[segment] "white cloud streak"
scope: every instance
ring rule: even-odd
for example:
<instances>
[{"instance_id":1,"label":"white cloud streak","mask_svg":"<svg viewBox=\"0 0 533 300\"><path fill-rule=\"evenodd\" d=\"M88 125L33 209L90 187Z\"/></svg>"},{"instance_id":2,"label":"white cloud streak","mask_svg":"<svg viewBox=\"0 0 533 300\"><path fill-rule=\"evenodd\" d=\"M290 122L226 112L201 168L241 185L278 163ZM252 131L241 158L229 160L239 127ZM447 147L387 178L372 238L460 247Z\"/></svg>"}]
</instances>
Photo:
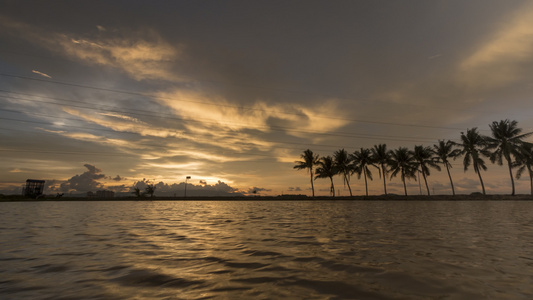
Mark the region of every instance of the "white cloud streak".
<instances>
[{"instance_id":1,"label":"white cloud streak","mask_svg":"<svg viewBox=\"0 0 533 300\"><path fill-rule=\"evenodd\" d=\"M36 70L32 70L32 73L34 73L44 77L52 79L50 78L52 78L51 76L47 74Z\"/></svg>"}]
</instances>

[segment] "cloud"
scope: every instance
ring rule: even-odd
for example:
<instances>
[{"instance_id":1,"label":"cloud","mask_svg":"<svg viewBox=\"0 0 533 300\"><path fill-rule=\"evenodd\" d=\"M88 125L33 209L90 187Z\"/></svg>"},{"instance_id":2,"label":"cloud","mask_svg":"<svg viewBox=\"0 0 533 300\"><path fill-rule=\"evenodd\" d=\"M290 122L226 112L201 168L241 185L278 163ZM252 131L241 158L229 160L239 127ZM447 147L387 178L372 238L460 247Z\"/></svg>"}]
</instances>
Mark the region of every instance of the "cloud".
<instances>
[{"instance_id":1,"label":"cloud","mask_svg":"<svg viewBox=\"0 0 533 300\"><path fill-rule=\"evenodd\" d=\"M171 129L140 123L128 118L119 118L118 120L114 118L110 120L98 117L97 115L85 113L81 111L65 107L63 110L71 115L79 117L85 120L99 125L105 127L112 129L116 131L128 132L137 133L143 136L166 137L178 137L182 135L183 131Z\"/></svg>"},{"instance_id":2,"label":"cloud","mask_svg":"<svg viewBox=\"0 0 533 300\"><path fill-rule=\"evenodd\" d=\"M253 187L249 188L243 193L251 195L254 194L258 194L263 191L268 192L273 191L270 189L263 188L257 187Z\"/></svg>"},{"instance_id":3,"label":"cloud","mask_svg":"<svg viewBox=\"0 0 533 300\"><path fill-rule=\"evenodd\" d=\"M100 113L100 115L105 116L113 117L116 118L129 121L136 123L138 123L147 124L143 122L136 118L125 115L120 114L116 113L107 112L105 113Z\"/></svg>"},{"instance_id":4,"label":"cloud","mask_svg":"<svg viewBox=\"0 0 533 300\"><path fill-rule=\"evenodd\" d=\"M130 191L131 187L124 184L120 185L114 185L106 186L106 190L110 190L115 192L116 193L127 193Z\"/></svg>"},{"instance_id":5,"label":"cloud","mask_svg":"<svg viewBox=\"0 0 533 300\"><path fill-rule=\"evenodd\" d=\"M61 53L89 64L106 66L121 70L136 80L152 79L172 81L178 79L171 69L171 63L179 60L182 46L174 46L165 41L156 31L149 29L143 29L136 31L107 30L101 26L97 26L96 32L75 35L64 32L50 32L31 25L13 20L4 16L0 18L0 25L8 29L11 34L27 40L51 51Z\"/></svg>"},{"instance_id":6,"label":"cloud","mask_svg":"<svg viewBox=\"0 0 533 300\"><path fill-rule=\"evenodd\" d=\"M125 178L124 178L118 175L115 176L117 177L111 178L111 179L115 181L121 181L127 179Z\"/></svg>"},{"instance_id":7,"label":"cloud","mask_svg":"<svg viewBox=\"0 0 533 300\"><path fill-rule=\"evenodd\" d=\"M475 87L482 86L495 88L516 80L524 76L524 72L530 69L533 55L533 5L529 2L516 13L485 41L479 46L460 64L459 69L461 73L461 79L470 85Z\"/></svg>"},{"instance_id":8,"label":"cloud","mask_svg":"<svg viewBox=\"0 0 533 300\"><path fill-rule=\"evenodd\" d=\"M251 129L263 132L269 132L275 129L281 129L292 135L300 136L304 134L309 135L332 132L348 124L348 120L328 118L328 122L324 122L322 116L326 111L328 115L343 116L343 111L337 108L336 100L326 100L317 105L301 105L293 103L269 104L263 101L256 101L243 107L219 95L215 95L189 90L176 90L172 92L163 92L157 95L156 100L174 110L176 114L185 119L198 121L194 126L199 123L207 128L220 128L228 130L234 130ZM305 131L297 130L305 127Z\"/></svg>"},{"instance_id":9,"label":"cloud","mask_svg":"<svg viewBox=\"0 0 533 300\"><path fill-rule=\"evenodd\" d=\"M479 180L475 174L476 178L468 178L464 177L458 180L454 180L454 185L458 191L469 192L481 192L482 188ZM482 177L484 182L485 188L488 191L493 189L495 190L502 186L506 186L508 184L503 182L498 184L494 184L494 182L488 181L486 174L482 173Z\"/></svg>"},{"instance_id":10,"label":"cloud","mask_svg":"<svg viewBox=\"0 0 533 300\"><path fill-rule=\"evenodd\" d=\"M236 188L232 187L226 183L219 180L215 185L203 184L197 185L190 183L187 184L187 196L242 196L243 194ZM156 191L155 195L160 196L172 197L173 196L184 196L185 186L185 182L168 184L161 181L157 183L152 182L151 180L144 179L134 183L133 186L138 188L142 191L144 191L148 184L154 184L156 188Z\"/></svg>"},{"instance_id":11,"label":"cloud","mask_svg":"<svg viewBox=\"0 0 533 300\"><path fill-rule=\"evenodd\" d=\"M92 191L100 189L103 189L103 184L98 181L98 180L106 178L105 174L101 174L102 170L93 165L85 164L84 166L89 170L80 175L76 175L72 177L65 182L60 184L60 190L64 192L83 192Z\"/></svg>"},{"instance_id":12,"label":"cloud","mask_svg":"<svg viewBox=\"0 0 533 300\"><path fill-rule=\"evenodd\" d=\"M32 73L34 73L42 76L48 78L53 78L49 75L36 70L32 70Z\"/></svg>"}]
</instances>

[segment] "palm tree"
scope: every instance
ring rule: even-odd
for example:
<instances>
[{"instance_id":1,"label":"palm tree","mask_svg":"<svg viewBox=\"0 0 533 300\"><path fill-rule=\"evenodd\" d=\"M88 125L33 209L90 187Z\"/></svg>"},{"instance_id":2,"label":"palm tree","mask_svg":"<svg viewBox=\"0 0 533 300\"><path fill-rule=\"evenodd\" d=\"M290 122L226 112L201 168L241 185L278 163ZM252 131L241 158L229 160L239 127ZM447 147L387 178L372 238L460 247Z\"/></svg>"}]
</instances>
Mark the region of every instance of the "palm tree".
<instances>
[{"instance_id":1,"label":"palm tree","mask_svg":"<svg viewBox=\"0 0 533 300\"><path fill-rule=\"evenodd\" d=\"M136 186L131 187L133 188L132 194L133 194L137 197L141 197L141 193L140 189Z\"/></svg>"},{"instance_id":2,"label":"palm tree","mask_svg":"<svg viewBox=\"0 0 533 300\"><path fill-rule=\"evenodd\" d=\"M312 190L312 196L315 197L314 186L314 176L313 167L318 164L319 155L318 154L314 154L310 149L306 149L301 156L301 157L303 161L296 161L296 166L295 164L294 169L300 170L303 169L308 169L310 175L310 179Z\"/></svg>"},{"instance_id":3,"label":"palm tree","mask_svg":"<svg viewBox=\"0 0 533 300\"><path fill-rule=\"evenodd\" d=\"M439 140L437 145L433 145L433 152L436 156L436 160L441 163L445 166L448 174L452 190L452 194L455 196L454 186L451 175L449 170L452 166L448 159L451 158L455 159L460 153L460 149L454 149L455 143L449 140L445 141L443 140Z\"/></svg>"},{"instance_id":4,"label":"palm tree","mask_svg":"<svg viewBox=\"0 0 533 300\"><path fill-rule=\"evenodd\" d=\"M343 175L343 180L344 184L348 186L349 190L350 196L353 196L351 188L349 183L350 177L350 166L351 160L346 150L342 149L337 151L334 154L334 162L336 169L338 173Z\"/></svg>"},{"instance_id":5,"label":"palm tree","mask_svg":"<svg viewBox=\"0 0 533 300\"><path fill-rule=\"evenodd\" d=\"M427 191L427 194L430 195L430 190L427 182L427 178L430 174L429 166L430 167L434 168L440 171L440 166L438 166L436 162L433 158L433 152L430 147L425 147L421 145L416 145L414 149L413 155L419 172L423 175L423 177Z\"/></svg>"},{"instance_id":6,"label":"palm tree","mask_svg":"<svg viewBox=\"0 0 533 300\"><path fill-rule=\"evenodd\" d=\"M380 168L380 177L383 173L383 176L384 194L387 195L386 181L387 171L387 165L389 164L390 158L390 154L387 150L386 144L381 144L377 145L373 145L375 146L371 149L372 153L372 158L375 163L379 164Z\"/></svg>"},{"instance_id":7,"label":"palm tree","mask_svg":"<svg viewBox=\"0 0 533 300\"><path fill-rule=\"evenodd\" d=\"M371 180L373 180L371 171L367 166L373 166L379 169L378 165L375 165L372 157L371 150L363 148L362 147L359 151L355 151L351 156L352 162L352 168L353 172L358 174L358 178L360 179L362 174L364 175L365 182L366 196L368 196L368 192L367 177Z\"/></svg>"},{"instance_id":8,"label":"palm tree","mask_svg":"<svg viewBox=\"0 0 533 300\"><path fill-rule=\"evenodd\" d=\"M407 192L405 180L411 178L416 179L416 162L414 158L413 153L403 146L390 152L390 160L389 162L391 174L391 179L400 173L404 188L405 194L407 197Z\"/></svg>"},{"instance_id":9,"label":"palm tree","mask_svg":"<svg viewBox=\"0 0 533 300\"><path fill-rule=\"evenodd\" d=\"M460 154L464 156L463 163L465 172L472 163L475 173L478 174L484 196L486 194L484 184L482 178L480 169L487 170L485 163L481 156L490 156L490 153L485 149L486 145L486 139L477 132L477 128L467 129L466 134L461 132L461 142L462 149Z\"/></svg>"},{"instance_id":10,"label":"palm tree","mask_svg":"<svg viewBox=\"0 0 533 300\"><path fill-rule=\"evenodd\" d=\"M515 164L519 168L517 171L516 178L519 179L524 171L527 169L530 179L530 183L531 195L533 195L533 144L529 143L523 143L519 149L519 155Z\"/></svg>"},{"instance_id":11,"label":"palm tree","mask_svg":"<svg viewBox=\"0 0 533 300\"><path fill-rule=\"evenodd\" d=\"M519 150L520 146L524 143L523 139L529 136L533 133L528 133L522 134L522 129L517 127L517 121L513 120L514 121L507 120L495 121L489 125L492 137L486 137L487 143L487 150L491 150L493 151L490 155L490 159L492 163L497 162L500 167L503 163L503 157L506 160L508 165L512 188L512 195L515 195L515 185L512 172L513 156L515 159L520 155Z\"/></svg>"},{"instance_id":12,"label":"palm tree","mask_svg":"<svg viewBox=\"0 0 533 300\"><path fill-rule=\"evenodd\" d=\"M327 157L322 157L318 162L318 166L316 170L316 175L315 179L320 178L329 178L331 183L330 192L330 193L334 198L335 196L335 192L333 180L333 176L334 176L339 173L338 172L335 165L333 158L330 156L325 156Z\"/></svg>"},{"instance_id":13,"label":"palm tree","mask_svg":"<svg viewBox=\"0 0 533 300\"><path fill-rule=\"evenodd\" d=\"M148 184L146 187L146 193L150 195L152 198L154 193L155 193L156 187L154 184Z\"/></svg>"}]
</instances>

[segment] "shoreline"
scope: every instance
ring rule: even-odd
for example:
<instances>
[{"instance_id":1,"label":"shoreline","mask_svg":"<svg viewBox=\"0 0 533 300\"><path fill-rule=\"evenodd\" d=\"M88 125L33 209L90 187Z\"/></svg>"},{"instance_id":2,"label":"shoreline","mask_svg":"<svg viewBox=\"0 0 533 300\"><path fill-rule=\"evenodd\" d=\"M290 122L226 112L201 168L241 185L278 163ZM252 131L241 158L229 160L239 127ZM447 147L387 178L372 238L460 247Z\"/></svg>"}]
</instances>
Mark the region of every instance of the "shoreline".
<instances>
[{"instance_id":1,"label":"shoreline","mask_svg":"<svg viewBox=\"0 0 533 300\"><path fill-rule=\"evenodd\" d=\"M102 198L88 197L63 197L59 198L53 197L43 197L36 199L13 195L0 197L0 202L32 202L55 201L61 202L64 201L127 201L333 201L337 200L348 201L533 201L533 196L526 194L514 195L497 194L483 195L476 194L474 195L411 195L406 196L402 195L386 195L364 196L339 196L335 197L325 196L319 196L313 197L302 195L257 196L214 196L166 197L144 197L140 198L131 196L125 197Z\"/></svg>"}]
</instances>

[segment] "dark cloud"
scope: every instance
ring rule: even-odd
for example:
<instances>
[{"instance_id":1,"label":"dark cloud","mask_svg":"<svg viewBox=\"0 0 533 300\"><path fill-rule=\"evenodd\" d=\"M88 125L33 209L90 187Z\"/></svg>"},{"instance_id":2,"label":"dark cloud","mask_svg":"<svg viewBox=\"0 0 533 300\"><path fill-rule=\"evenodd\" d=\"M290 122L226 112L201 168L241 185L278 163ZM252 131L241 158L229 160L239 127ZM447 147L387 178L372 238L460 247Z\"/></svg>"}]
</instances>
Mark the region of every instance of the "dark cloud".
<instances>
[{"instance_id":1,"label":"dark cloud","mask_svg":"<svg viewBox=\"0 0 533 300\"><path fill-rule=\"evenodd\" d=\"M104 188L104 186L99 180L106 178L106 175L101 173L102 170L93 165L85 164L84 166L89 170L80 175L76 175L67 180L67 181L60 184L59 190L63 192L85 192L98 190Z\"/></svg>"},{"instance_id":2,"label":"dark cloud","mask_svg":"<svg viewBox=\"0 0 533 300\"><path fill-rule=\"evenodd\" d=\"M109 178L115 181L127 180L125 179L127 178L124 178L118 175L115 175L117 176L111 178L111 177Z\"/></svg>"},{"instance_id":3,"label":"dark cloud","mask_svg":"<svg viewBox=\"0 0 533 300\"><path fill-rule=\"evenodd\" d=\"M273 190L264 188L257 187L252 187L245 191L245 194L260 194L262 192L269 192Z\"/></svg>"},{"instance_id":4,"label":"dark cloud","mask_svg":"<svg viewBox=\"0 0 533 300\"><path fill-rule=\"evenodd\" d=\"M126 193L130 191L132 187L124 185L114 185L106 186L105 189L108 190L114 191L116 193Z\"/></svg>"}]
</instances>

